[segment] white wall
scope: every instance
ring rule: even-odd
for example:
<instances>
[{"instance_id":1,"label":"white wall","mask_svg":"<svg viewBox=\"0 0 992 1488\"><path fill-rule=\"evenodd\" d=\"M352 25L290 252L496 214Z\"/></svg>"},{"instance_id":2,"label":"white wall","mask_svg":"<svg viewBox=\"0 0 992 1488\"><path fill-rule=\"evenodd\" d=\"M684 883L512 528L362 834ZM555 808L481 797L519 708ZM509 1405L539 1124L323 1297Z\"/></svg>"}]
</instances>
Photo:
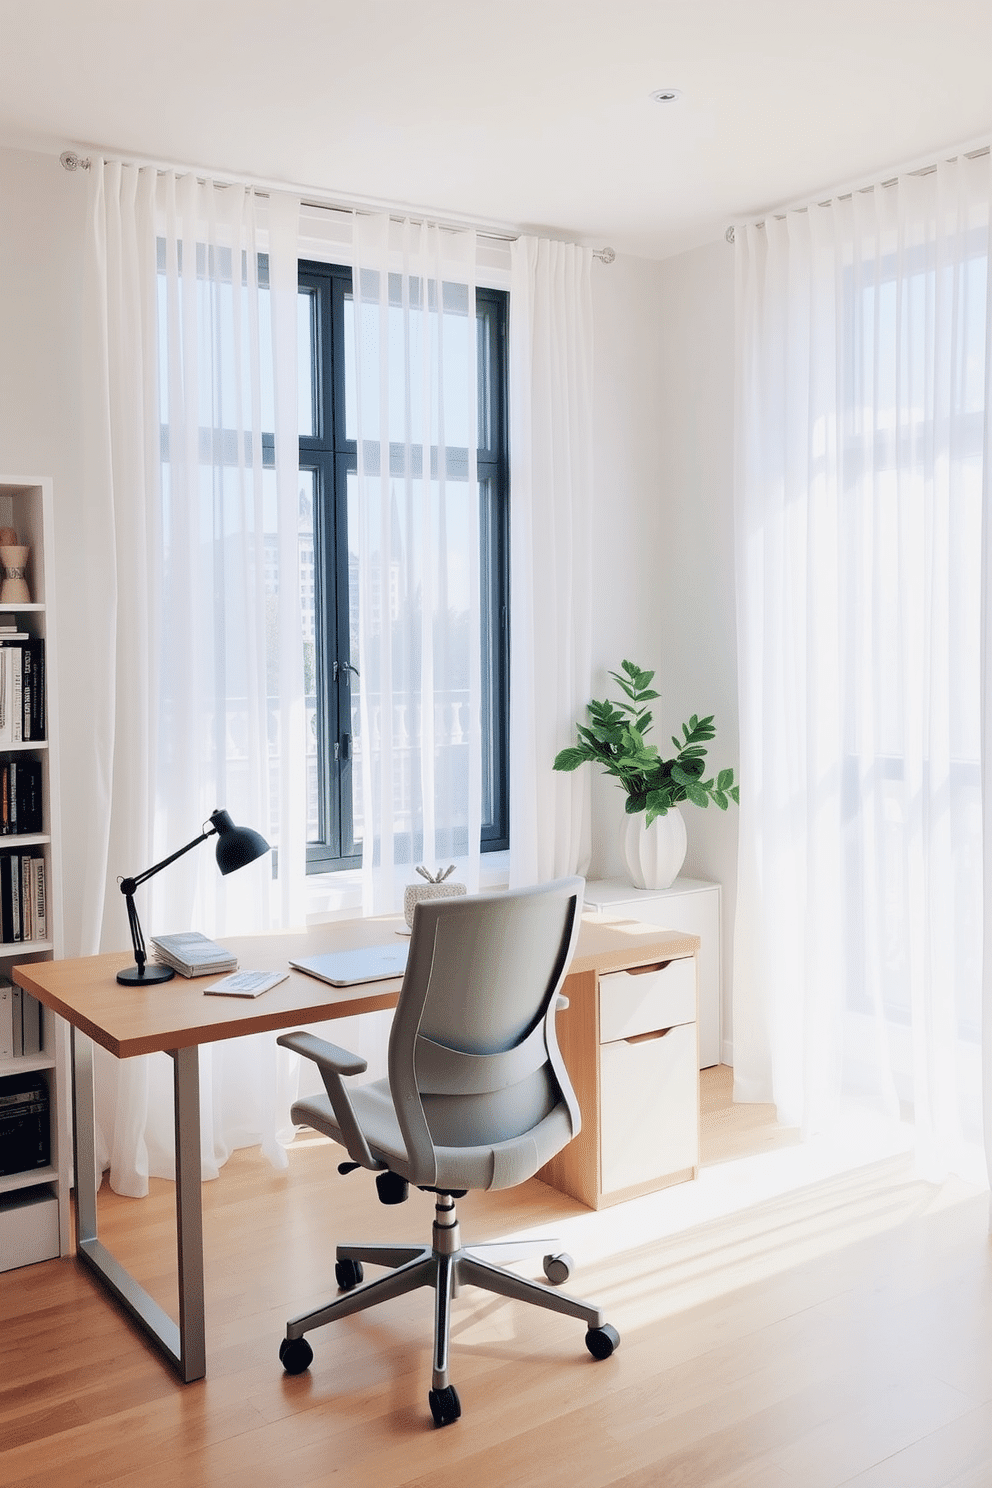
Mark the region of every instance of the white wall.
<instances>
[{"instance_id":1,"label":"white wall","mask_svg":"<svg viewBox=\"0 0 992 1488\"><path fill-rule=\"evenodd\" d=\"M733 250L723 241L659 264L620 257L611 267L597 266L594 275L596 355L596 574L601 586L593 629L594 695L603 697L614 688L607 674L626 658L656 672L655 738L661 748L691 714L714 714L718 732L708 758L715 767L737 766L738 725L733 543ZM685 873L723 884L723 1057L730 1059L732 938L736 891L737 809L684 807L689 843ZM619 842L623 816L623 795L607 777L598 776L593 785L593 878L625 877Z\"/></svg>"},{"instance_id":2,"label":"white wall","mask_svg":"<svg viewBox=\"0 0 992 1488\"><path fill-rule=\"evenodd\" d=\"M85 176L68 174L53 156L0 149L0 475L16 477L46 475L53 477L56 545L55 627L62 786L61 793L65 948L71 953L80 947L79 893L87 862L87 845L74 818L73 803L87 786L73 769L74 725L86 709L86 679L91 669L106 663L88 647L78 580L83 562L86 521L79 495L82 435L80 401L82 371L80 363L81 272L86 192Z\"/></svg>"}]
</instances>

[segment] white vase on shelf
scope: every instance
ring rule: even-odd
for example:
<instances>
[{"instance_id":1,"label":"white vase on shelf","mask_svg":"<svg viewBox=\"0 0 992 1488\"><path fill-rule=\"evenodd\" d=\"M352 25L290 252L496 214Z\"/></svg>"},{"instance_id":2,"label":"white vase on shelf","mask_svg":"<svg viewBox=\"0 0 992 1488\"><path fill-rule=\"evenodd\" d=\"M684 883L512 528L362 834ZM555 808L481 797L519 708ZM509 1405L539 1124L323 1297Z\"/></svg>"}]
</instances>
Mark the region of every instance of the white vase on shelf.
<instances>
[{"instance_id":1,"label":"white vase on shelf","mask_svg":"<svg viewBox=\"0 0 992 1488\"><path fill-rule=\"evenodd\" d=\"M639 889L666 889L673 883L683 864L687 849L687 836L684 820L678 807L671 807L665 814L655 818L650 826L646 826L646 812L641 812L625 817L622 841L624 856L632 883Z\"/></svg>"}]
</instances>

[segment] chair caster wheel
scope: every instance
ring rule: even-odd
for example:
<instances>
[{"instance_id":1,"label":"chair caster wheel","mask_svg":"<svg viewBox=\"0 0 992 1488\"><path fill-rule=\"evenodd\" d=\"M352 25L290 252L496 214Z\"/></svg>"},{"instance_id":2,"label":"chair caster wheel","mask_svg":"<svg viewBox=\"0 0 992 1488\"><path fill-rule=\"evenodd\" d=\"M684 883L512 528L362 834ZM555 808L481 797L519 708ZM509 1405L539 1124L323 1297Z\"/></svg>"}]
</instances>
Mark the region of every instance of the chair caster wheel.
<instances>
[{"instance_id":1,"label":"chair caster wheel","mask_svg":"<svg viewBox=\"0 0 992 1488\"><path fill-rule=\"evenodd\" d=\"M568 1280L574 1263L570 1255L566 1253L558 1253L544 1256L542 1264L545 1275L549 1283L556 1286L562 1284Z\"/></svg>"},{"instance_id":2,"label":"chair caster wheel","mask_svg":"<svg viewBox=\"0 0 992 1488\"><path fill-rule=\"evenodd\" d=\"M313 1350L304 1337L297 1339L282 1339L279 1350L279 1357L285 1372L291 1375L296 1375L306 1371L313 1359Z\"/></svg>"},{"instance_id":3,"label":"chair caster wheel","mask_svg":"<svg viewBox=\"0 0 992 1488\"><path fill-rule=\"evenodd\" d=\"M616 1329L612 1325L606 1324L599 1328L589 1329L585 1336L585 1343L588 1350L595 1359L605 1359L611 1356L620 1343L620 1337Z\"/></svg>"},{"instance_id":4,"label":"chair caster wheel","mask_svg":"<svg viewBox=\"0 0 992 1488\"><path fill-rule=\"evenodd\" d=\"M335 1276L339 1289L343 1291L349 1291L362 1282L365 1277L362 1262L346 1259L336 1261L335 1270Z\"/></svg>"},{"instance_id":5,"label":"chair caster wheel","mask_svg":"<svg viewBox=\"0 0 992 1488\"><path fill-rule=\"evenodd\" d=\"M433 1389L429 1391L429 1403L435 1426L442 1427L452 1423L460 1417L461 1411L460 1401L457 1392L452 1385L440 1390Z\"/></svg>"}]
</instances>

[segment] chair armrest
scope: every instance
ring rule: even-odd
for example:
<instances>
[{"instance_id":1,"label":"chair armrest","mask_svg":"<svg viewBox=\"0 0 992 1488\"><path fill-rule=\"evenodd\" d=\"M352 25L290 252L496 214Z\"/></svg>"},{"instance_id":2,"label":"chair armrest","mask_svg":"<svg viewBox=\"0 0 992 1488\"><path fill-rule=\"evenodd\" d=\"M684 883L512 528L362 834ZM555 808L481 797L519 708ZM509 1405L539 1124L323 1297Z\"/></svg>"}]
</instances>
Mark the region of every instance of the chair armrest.
<instances>
[{"instance_id":1,"label":"chair armrest","mask_svg":"<svg viewBox=\"0 0 992 1488\"><path fill-rule=\"evenodd\" d=\"M323 1074L325 1069L338 1075L354 1075L366 1072L368 1062L356 1055L310 1033L303 1031L295 1031L277 1037L277 1043L310 1059L317 1064Z\"/></svg>"},{"instance_id":2,"label":"chair armrest","mask_svg":"<svg viewBox=\"0 0 992 1488\"><path fill-rule=\"evenodd\" d=\"M363 1073L368 1068L366 1060L305 1031L296 1031L277 1037L277 1043L313 1061L320 1071L326 1092L350 1157L362 1166L372 1170L380 1170L385 1166L373 1156L359 1124L346 1088L341 1077Z\"/></svg>"}]
</instances>

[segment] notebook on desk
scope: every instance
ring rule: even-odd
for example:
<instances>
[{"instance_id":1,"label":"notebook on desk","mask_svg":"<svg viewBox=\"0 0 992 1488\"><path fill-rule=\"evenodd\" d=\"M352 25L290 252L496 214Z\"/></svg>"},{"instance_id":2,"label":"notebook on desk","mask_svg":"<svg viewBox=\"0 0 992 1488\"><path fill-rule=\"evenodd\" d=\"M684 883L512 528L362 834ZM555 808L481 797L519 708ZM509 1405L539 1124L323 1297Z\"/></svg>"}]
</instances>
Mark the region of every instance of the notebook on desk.
<instances>
[{"instance_id":1,"label":"notebook on desk","mask_svg":"<svg viewBox=\"0 0 992 1488\"><path fill-rule=\"evenodd\" d=\"M404 975L409 947L405 944L373 946L335 952L329 952L289 961L289 966L336 986L347 986Z\"/></svg>"}]
</instances>

